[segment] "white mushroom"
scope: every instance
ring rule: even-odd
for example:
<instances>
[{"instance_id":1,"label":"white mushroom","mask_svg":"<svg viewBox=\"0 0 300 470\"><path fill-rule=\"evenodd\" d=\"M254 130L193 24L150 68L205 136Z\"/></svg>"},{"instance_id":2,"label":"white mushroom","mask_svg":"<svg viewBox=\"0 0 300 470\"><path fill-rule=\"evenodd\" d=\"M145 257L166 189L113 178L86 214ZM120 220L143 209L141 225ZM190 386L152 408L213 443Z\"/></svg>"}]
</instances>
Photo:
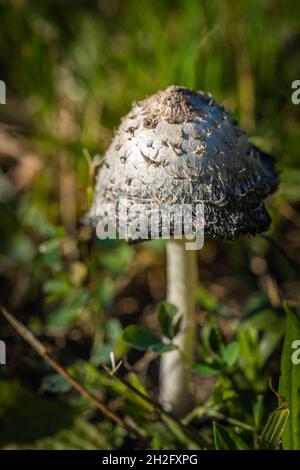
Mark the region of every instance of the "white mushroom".
<instances>
[{"instance_id":1,"label":"white mushroom","mask_svg":"<svg viewBox=\"0 0 300 470\"><path fill-rule=\"evenodd\" d=\"M131 243L151 238L150 232L136 230L135 216L123 221L123 213L120 209L120 200L125 200L128 209L143 205L143 218L148 220L153 211L151 204L172 207L177 204L189 204L194 208L190 218L192 234L199 228L195 208L197 204L204 204L204 234L208 236L232 240L246 234L254 234L267 230L270 224L270 219L262 200L276 189L278 182L271 157L261 152L248 142L247 134L240 129L232 117L208 95L177 86L172 86L136 104L122 121L106 154L97 179L94 200L86 219L96 225L98 221L109 217L107 203L116 209L118 226L126 224L127 230L124 238ZM190 383L189 366L193 360L195 345L195 293L197 274L196 252L185 250L185 242L172 238L167 244L167 300L176 306L183 317L181 328L174 341L180 349L162 354L160 373L160 399L165 407L179 414L186 413L191 403L189 392ZM163 236L162 220L158 219L156 226L156 236ZM175 220L173 217L170 228L171 238L175 233Z\"/></svg>"}]
</instances>

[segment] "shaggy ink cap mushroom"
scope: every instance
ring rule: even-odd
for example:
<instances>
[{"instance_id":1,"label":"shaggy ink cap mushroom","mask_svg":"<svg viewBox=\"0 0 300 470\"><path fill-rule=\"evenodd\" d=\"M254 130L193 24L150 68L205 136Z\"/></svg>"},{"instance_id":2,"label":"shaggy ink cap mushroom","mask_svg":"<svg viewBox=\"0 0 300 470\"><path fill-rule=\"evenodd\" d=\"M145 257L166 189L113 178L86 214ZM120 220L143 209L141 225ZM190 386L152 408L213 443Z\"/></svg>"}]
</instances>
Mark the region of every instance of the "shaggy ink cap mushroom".
<instances>
[{"instance_id":1,"label":"shaggy ink cap mushroom","mask_svg":"<svg viewBox=\"0 0 300 470\"><path fill-rule=\"evenodd\" d=\"M218 238L232 240L246 234L255 234L267 230L271 222L263 202L264 198L273 192L278 184L278 178L274 168L273 159L248 142L248 136L225 109L216 103L211 96L179 86L170 86L165 91L161 91L139 102L133 104L132 110L123 119L104 157L103 163L97 178L94 200L86 219L95 225L101 218L106 217L105 204L113 204L117 213L120 198L125 198L129 205L154 203L163 205L204 203L204 235ZM141 241L138 235L131 234L129 230L127 241ZM193 225L198 223L193 216Z\"/></svg>"}]
</instances>

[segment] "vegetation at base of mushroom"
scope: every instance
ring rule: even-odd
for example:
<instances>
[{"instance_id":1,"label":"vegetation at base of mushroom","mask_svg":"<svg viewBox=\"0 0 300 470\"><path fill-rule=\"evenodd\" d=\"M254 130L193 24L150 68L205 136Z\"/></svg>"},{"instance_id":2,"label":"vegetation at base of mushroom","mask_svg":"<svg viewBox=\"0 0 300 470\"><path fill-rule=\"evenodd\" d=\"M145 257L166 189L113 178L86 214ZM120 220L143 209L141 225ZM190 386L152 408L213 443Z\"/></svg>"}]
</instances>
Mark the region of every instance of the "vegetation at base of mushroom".
<instances>
[{"instance_id":1,"label":"vegetation at base of mushroom","mask_svg":"<svg viewBox=\"0 0 300 470\"><path fill-rule=\"evenodd\" d=\"M267 366L273 351L266 346L274 341L278 343L285 333L285 324L284 309L272 310L264 305L253 313L249 313L236 329L235 340L227 342L218 323L218 317L215 312L211 312L211 318L202 329L199 341L199 356L205 359L200 362L196 361L191 370L194 376L204 379L213 378L211 394L203 405L197 407L185 418L184 423L193 423L196 419L202 422L210 418L218 419L227 426L214 422L214 444L216 449L231 450L244 450L252 448L275 449L279 446L281 439L288 431L289 415L290 411L285 397L276 393L273 388L267 386ZM134 348L144 351L155 351L162 354L167 353L168 349L164 350L162 342L148 330L133 326L128 326L124 332L124 338ZM164 303L158 308L157 315L159 319L161 310L174 312L170 318L169 328L164 322L164 329L161 333L166 336L166 330L170 328L175 317L173 306ZM289 377L290 362L290 356L282 361L282 371ZM263 395L272 391L275 395L268 398L273 403L274 411L263 399ZM291 334L296 335L295 324L292 331L287 330L287 335ZM172 345L172 335L170 335L168 345ZM228 317L229 324L236 321ZM276 409L276 396L277 394L279 403ZM287 387L283 391L288 394ZM294 402L293 407L299 406ZM295 408L294 413L298 414Z\"/></svg>"},{"instance_id":2,"label":"vegetation at base of mushroom","mask_svg":"<svg viewBox=\"0 0 300 470\"><path fill-rule=\"evenodd\" d=\"M298 366L290 363L289 341L297 331L295 324L299 310L300 194L299 135L300 107L290 102L292 80L299 78L298 41L299 29L297 3L292 1L155 1L72 2L72 10L67 2L48 0L12 1L1 4L0 78L7 83L7 105L1 105L0 146L0 280L1 301L51 349L58 361L115 413L134 423L145 434L138 438L101 415L16 336L0 318L0 338L7 343L7 366L0 366L0 448L77 449L122 449L126 448L191 449L199 446L176 422L160 416L157 409L125 384L124 380L151 400L157 397L159 356L168 352L148 350L147 344L138 350L126 341L126 328L133 324L154 336L160 347L164 336L171 338L177 323L167 321L173 310L165 305L166 319L155 307L165 299L164 240L131 247L118 240L98 241L89 229L78 224L79 218L89 206L93 170L86 160L105 151L121 115L128 113L133 100L140 99L174 83L208 92L228 108L252 137L252 142L275 156L280 171L281 187L269 204L274 225L266 237L251 238L231 244L208 240L198 255L201 272L197 296L197 323L198 345L192 370L195 389L195 409L182 420L210 449L265 448L299 449L297 389L294 385ZM113 377L102 366L111 367L111 351L117 366L123 361ZM269 378L288 404L286 409L269 386ZM282 299L288 299L292 314L284 311ZM285 379L279 383L280 369Z\"/></svg>"}]
</instances>

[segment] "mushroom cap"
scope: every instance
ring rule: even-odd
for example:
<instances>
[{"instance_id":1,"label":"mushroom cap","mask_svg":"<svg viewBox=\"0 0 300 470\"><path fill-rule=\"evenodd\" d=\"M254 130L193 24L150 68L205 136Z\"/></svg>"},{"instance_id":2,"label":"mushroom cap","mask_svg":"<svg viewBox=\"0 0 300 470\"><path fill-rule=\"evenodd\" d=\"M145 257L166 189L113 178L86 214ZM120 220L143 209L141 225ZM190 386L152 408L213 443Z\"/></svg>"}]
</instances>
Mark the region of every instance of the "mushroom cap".
<instances>
[{"instance_id":1,"label":"mushroom cap","mask_svg":"<svg viewBox=\"0 0 300 470\"><path fill-rule=\"evenodd\" d=\"M278 177L274 169L273 159L248 142L248 135L241 130L231 115L210 96L200 91L195 92L181 86L170 86L165 91L161 91L139 102L134 103L131 111L123 118L105 155L97 177L94 199L85 221L95 225L105 214L105 204L113 204L117 211L120 198L126 198L128 205L141 204L148 205L152 203L171 206L175 204L192 204L203 203L205 224L203 233L207 236L233 240L244 234L254 234L267 230L270 224L270 219L263 202L264 198L275 190L278 184ZM141 241L140 236L128 233L127 241Z\"/></svg>"}]
</instances>

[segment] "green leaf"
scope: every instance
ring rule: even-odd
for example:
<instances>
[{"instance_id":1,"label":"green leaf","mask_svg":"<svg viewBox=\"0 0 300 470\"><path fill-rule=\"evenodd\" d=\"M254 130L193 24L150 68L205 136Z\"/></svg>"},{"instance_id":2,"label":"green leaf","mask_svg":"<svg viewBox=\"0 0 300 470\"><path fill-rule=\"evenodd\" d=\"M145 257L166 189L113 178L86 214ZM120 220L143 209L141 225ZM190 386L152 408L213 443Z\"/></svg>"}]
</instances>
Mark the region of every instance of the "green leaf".
<instances>
[{"instance_id":1,"label":"green leaf","mask_svg":"<svg viewBox=\"0 0 300 470\"><path fill-rule=\"evenodd\" d=\"M131 372L128 376L129 383L137 390L146 397L148 396L148 393L145 387L136 373ZM134 404L139 406L147 411L152 411L153 409L153 405L137 394L131 390L127 390L128 395L131 395Z\"/></svg>"},{"instance_id":2,"label":"green leaf","mask_svg":"<svg viewBox=\"0 0 300 470\"><path fill-rule=\"evenodd\" d=\"M57 294L61 295L68 291L69 285L65 280L57 279L52 279L44 283L43 288L43 292L46 294Z\"/></svg>"},{"instance_id":3,"label":"green leaf","mask_svg":"<svg viewBox=\"0 0 300 470\"><path fill-rule=\"evenodd\" d=\"M180 325L182 317L178 315L178 309L174 305L164 302L159 304L157 311L157 317L162 331L165 336L171 339L175 337L179 330Z\"/></svg>"},{"instance_id":4,"label":"green leaf","mask_svg":"<svg viewBox=\"0 0 300 470\"><path fill-rule=\"evenodd\" d=\"M214 316L210 315L209 320L204 326L201 331L202 341L202 345L204 349L210 356L216 360L220 360L225 346L225 339L223 333L216 320Z\"/></svg>"},{"instance_id":5,"label":"green leaf","mask_svg":"<svg viewBox=\"0 0 300 470\"><path fill-rule=\"evenodd\" d=\"M249 446L235 433L231 430L215 422L213 424L214 438L214 442L216 450L250 450Z\"/></svg>"},{"instance_id":6,"label":"green leaf","mask_svg":"<svg viewBox=\"0 0 300 470\"><path fill-rule=\"evenodd\" d=\"M48 391L52 393L64 393L69 391L72 387L61 375L54 373L55 374L50 374L45 377L44 378L42 382L42 389L46 391Z\"/></svg>"},{"instance_id":7,"label":"green leaf","mask_svg":"<svg viewBox=\"0 0 300 470\"><path fill-rule=\"evenodd\" d=\"M50 239L44 242L40 245L39 250L42 254L50 253L51 252L56 251L60 248L62 241L61 239L53 238L54 239Z\"/></svg>"},{"instance_id":8,"label":"green leaf","mask_svg":"<svg viewBox=\"0 0 300 470\"><path fill-rule=\"evenodd\" d=\"M135 348L142 351L151 351L159 353L167 352L176 348L176 346L171 344L165 344L161 342L159 338L148 330L135 325L131 325L126 327L123 333L123 337L126 342Z\"/></svg>"},{"instance_id":9,"label":"green leaf","mask_svg":"<svg viewBox=\"0 0 300 470\"><path fill-rule=\"evenodd\" d=\"M232 342L226 346L223 353L223 357L227 365L230 367L234 365L238 358L239 352L239 344L237 341L233 341L235 342Z\"/></svg>"},{"instance_id":10,"label":"green leaf","mask_svg":"<svg viewBox=\"0 0 300 470\"><path fill-rule=\"evenodd\" d=\"M147 351L152 346L158 343L160 343L160 339L155 335L149 331L141 327L135 325L131 325L126 327L123 333L123 337L125 341L137 349L143 351Z\"/></svg>"},{"instance_id":11,"label":"green leaf","mask_svg":"<svg viewBox=\"0 0 300 470\"><path fill-rule=\"evenodd\" d=\"M162 416L163 421L170 432L176 439L180 444L184 446L184 448L196 450L201 450L199 443L200 439L198 435L198 442L194 441L193 436L187 436L185 432L184 433L180 425L175 420L171 419L166 415ZM161 447L161 442L159 444Z\"/></svg>"},{"instance_id":12,"label":"green leaf","mask_svg":"<svg viewBox=\"0 0 300 470\"><path fill-rule=\"evenodd\" d=\"M261 449L267 449L272 450L276 449L280 441L288 420L289 415L289 411L287 407L287 403L285 401L280 407L273 411L269 417L267 422L262 432L261 439Z\"/></svg>"},{"instance_id":13,"label":"green leaf","mask_svg":"<svg viewBox=\"0 0 300 470\"><path fill-rule=\"evenodd\" d=\"M262 421L264 414L265 405L264 404L264 399L263 394L259 394L256 398L256 400L254 404L253 405L253 412L254 426L257 428L261 428Z\"/></svg>"},{"instance_id":14,"label":"green leaf","mask_svg":"<svg viewBox=\"0 0 300 470\"><path fill-rule=\"evenodd\" d=\"M259 342L258 346L261 363L264 364L273 352L283 336L285 331L285 319L283 313L279 310L275 311L270 308L264 307L257 311L253 310L242 322L240 329L253 329L259 332Z\"/></svg>"},{"instance_id":15,"label":"green leaf","mask_svg":"<svg viewBox=\"0 0 300 470\"><path fill-rule=\"evenodd\" d=\"M202 363L197 363L192 366L192 373L199 376L206 377L210 377L216 375L220 372L220 368L219 364L215 363L210 364Z\"/></svg>"},{"instance_id":16,"label":"green leaf","mask_svg":"<svg viewBox=\"0 0 300 470\"><path fill-rule=\"evenodd\" d=\"M158 353L162 353L177 349L177 346L173 344L169 343L156 343L149 348L149 350Z\"/></svg>"},{"instance_id":17,"label":"green leaf","mask_svg":"<svg viewBox=\"0 0 300 470\"><path fill-rule=\"evenodd\" d=\"M262 360L259 348L259 333L253 328L247 328L249 327L240 329L238 335L240 348L239 355L239 366L244 372L247 378L253 385L255 387L258 382L261 375L261 370L263 366Z\"/></svg>"},{"instance_id":18,"label":"green leaf","mask_svg":"<svg viewBox=\"0 0 300 470\"><path fill-rule=\"evenodd\" d=\"M91 353L91 358L92 362L96 365L105 363L106 364L110 363L111 359L110 354L112 350L118 360L127 350L127 346L123 338L123 330L119 320L115 318L109 320L104 324L102 330L96 333L94 340L94 344Z\"/></svg>"},{"instance_id":19,"label":"green leaf","mask_svg":"<svg viewBox=\"0 0 300 470\"><path fill-rule=\"evenodd\" d=\"M282 354L281 361L281 374L279 388L280 394L286 398L288 407L290 411L290 415L286 426L282 436L282 445L284 450L300 450L300 364L293 363L292 358L296 351L293 349L293 345L296 340L300 340L300 321L294 312L293 312L286 303L284 306L287 318L286 331Z\"/></svg>"},{"instance_id":20,"label":"green leaf","mask_svg":"<svg viewBox=\"0 0 300 470\"><path fill-rule=\"evenodd\" d=\"M197 301L201 306L204 309L208 311L214 311L212 312L218 311L219 305L219 303L216 297L214 296L206 289L202 285L198 285L196 293Z\"/></svg>"},{"instance_id":21,"label":"green leaf","mask_svg":"<svg viewBox=\"0 0 300 470\"><path fill-rule=\"evenodd\" d=\"M62 328L70 325L75 322L77 315L78 309L73 307L65 306L67 307L61 307L54 311L49 315L49 320L48 318L49 325L57 327L62 327Z\"/></svg>"}]
</instances>

